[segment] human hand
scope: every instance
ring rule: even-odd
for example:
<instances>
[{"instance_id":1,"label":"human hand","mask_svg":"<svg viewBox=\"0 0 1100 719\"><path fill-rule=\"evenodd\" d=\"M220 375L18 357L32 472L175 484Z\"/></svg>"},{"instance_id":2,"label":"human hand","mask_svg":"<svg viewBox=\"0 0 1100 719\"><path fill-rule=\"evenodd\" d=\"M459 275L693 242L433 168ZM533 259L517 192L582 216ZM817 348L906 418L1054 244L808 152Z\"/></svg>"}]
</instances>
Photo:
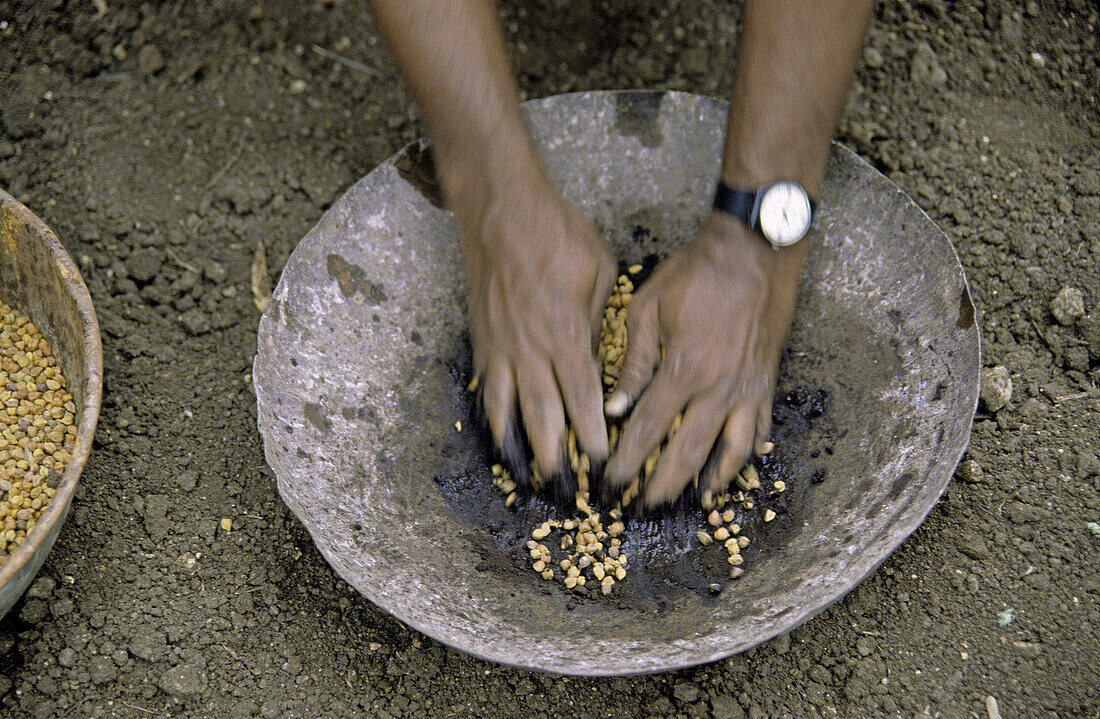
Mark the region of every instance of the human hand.
<instances>
[{"instance_id":1,"label":"human hand","mask_svg":"<svg viewBox=\"0 0 1100 719\"><path fill-rule=\"evenodd\" d=\"M475 380L496 448L521 484L531 481L527 448L532 450L539 477L552 481L560 505L572 506L576 489L567 452L567 417L580 448L595 466L605 463L609 450L602 405L603 395L594 355L604 305L615 279L616 265L589 221L567 204L547 182L513 184L506 194L474 211L455 203L463 233Z\"/></svg>"},{"instance_id":2,"label":"human hand","mask_svg":"<svg viewBox=\"0 0 1100 719\"><path fill-rule=\"evenodd\" d=\"M644 485L644 504L650 507L675 500L696 476L701 490L718 494L728 486L753 451L761 455L770 430L772 398L779 360L790 327L807 240L777 251L735 218L716 212L710 216L693 242L667 258L635 294L627 313L627 352L618 383L605 408L609 417L621 417L633 403L634 407L604 473L608 486L622 488L638 476L646 459L666 437L675 417L682 412L682 420Z\"/></svg>"}]
</instances>

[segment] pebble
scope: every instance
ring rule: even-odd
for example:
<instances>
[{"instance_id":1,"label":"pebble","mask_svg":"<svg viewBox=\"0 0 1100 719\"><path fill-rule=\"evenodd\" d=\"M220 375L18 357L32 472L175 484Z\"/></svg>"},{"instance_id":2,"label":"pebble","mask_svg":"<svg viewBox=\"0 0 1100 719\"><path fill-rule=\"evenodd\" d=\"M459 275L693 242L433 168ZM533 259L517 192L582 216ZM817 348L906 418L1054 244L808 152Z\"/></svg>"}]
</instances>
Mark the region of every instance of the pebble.
<instances>
[{"instance_id":1,"label":"pebble","mask_svg":"<svg viewBox=\"0 0 1100 719\"><path fill-rule=\"evenodd\" d=\"M882 67L884 64L884 59L880 51L873 47L868 46L863 53L864 64L869 68L873 69Z\"/></svg>"},{"instance_id":2,"label":"pebble","mask_svg":"<svg viewBox=\"0 0 1100 719\"><path fill-rule=\"evenodd\" d=\"M692 703L698 700L699 694L698 688L693 684L686 682L678 682L673 689L673 695L679 701L686 703Z\"/></svg>"},{"instance_id":3,"label":"pebble","mask_svg":"<svg viewBox=\"0 0 1100 719\"><path fill-rule=\"evenodd\" d=\"M42 576L35 580L27 591L25 596L28 598L48 600L56 586L56 582L51 577Z\"/></svg>"},{"instance_id":4,"label":"pebble","mask_svg":"<svg viewBox=\"0 0 1100 719\"><path fill-rule=\"evenodd\" d=\"M957 473L958 478L967 483L975 484L980 483L983 479L984 473L981 467L977 461L973 459L965 459L960 464Z\"/></svg>"},{"instance_id":5,"label":"pebble","mask_svg":"<svg viewBox=\"0 0 1100 719\"><path fill-rule=\"evenodd\" d=\"M1085 314L1084 297L1081 289L1066 286L1052 300L1050 306L1051 313L1058 322L1063 325L1072 325Z\"/></svg>"},{"instance_id":6,"label":"pebble","mask_svg":"<svg viewBox=\"0 0 1100 719\"><path fill-rule=\"evenodd\" d=\"M151 76L162 70L165 65L165 58L157 46L152 44L147 44L140 49L138 57L138 64L140 73L145 76Z\"/></svg>"},{"instance_id":7,"label":"pebble","mask_svg":"<svg viewBox=\"0 0 1100 719\"><path fill-rule=\"evenodd\" d=\"M1007 368L1001 365L995 367L983 369L981 375L981 389L980 393L981 399L989 411L996 412L1005 407L1012 398L1012 383Z\"/></svg>"},{"instance_id":8,"label":"pebble","mask_svg":"<svg viewBox=\"0 0 1100 719\"><path fill-rule=\"evenodd\" d=\"M98 655L93 657L90 662L89 673L91 680L94 684L102 684L113 681L118 677L118 669L114 662L107 656Z\"/></svg>"},{"instance_id":9,"label":"pebble","mask_svg":"<svg viewBox=\"0 0 1100 719\"><path fill-rule=\"evenodd\" d=\"M914 52L910 70L910 79L917 84L926 85L935 87L945 85L947 78L946 73L938 63L938 59L933 49L926 42L920 42Z\"/></svg>"},{"instance_id":10,"label":"pebble","mask_svg":"<svg viewBox=\"0 0 1100 719\"><path fill-rule=\"evenodd\" d=\"M974 560L981 560L989 557L989 551L985 540L976 534L967 532L962 534L959 538L958 542L959 550L964 554Z\"/></svg>"},{"instance_id":11,"label":"pebble","mask_svg":"<svg viewBox=\"0 0 1100 719\"><path fill-rule=\"evenodd\" d=\"M162 675L158 683L161 689L170 695L178 697L184 697L201 693L206 689L207 679L205 671L201 668L192 664L184 664L169 669Z\"/></svg>"}]
</instances>

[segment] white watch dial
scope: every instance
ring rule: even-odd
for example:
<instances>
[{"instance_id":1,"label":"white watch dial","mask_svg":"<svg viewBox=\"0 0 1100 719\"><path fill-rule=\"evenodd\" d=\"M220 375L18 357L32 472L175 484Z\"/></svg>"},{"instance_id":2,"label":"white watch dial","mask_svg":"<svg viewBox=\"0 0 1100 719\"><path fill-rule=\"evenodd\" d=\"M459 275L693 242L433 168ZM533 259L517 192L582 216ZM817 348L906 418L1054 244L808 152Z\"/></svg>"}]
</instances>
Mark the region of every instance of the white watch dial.
<instances>
[{"instance_id":1,"label":"white watch dial","mask_svg":"<svg viewBox=\"0 0 1100 719\"><path fill-rule=\"evenodd\" d=\"M785 246L793 244L802 238L809 229L811 222L811 208L809 199L804 189L797 184L790 182L778 182L767 189L760 201L758 216L759 225L764 235L775 245Z\"/></svg>"}]
</instances>

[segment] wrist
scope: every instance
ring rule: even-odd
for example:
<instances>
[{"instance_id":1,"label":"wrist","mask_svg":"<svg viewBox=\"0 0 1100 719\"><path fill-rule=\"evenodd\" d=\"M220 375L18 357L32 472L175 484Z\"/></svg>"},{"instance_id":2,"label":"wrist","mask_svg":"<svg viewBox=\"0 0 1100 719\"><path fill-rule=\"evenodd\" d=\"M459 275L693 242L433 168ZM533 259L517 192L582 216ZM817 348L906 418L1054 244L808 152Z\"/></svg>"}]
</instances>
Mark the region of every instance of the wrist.
<instances>
[{"instance_id":1,"label":"wrist","mask_svg":"<svg viewBox=\"0 0 1100 719\"><path fill-rule=\"evenodd\" d=\"M732 269L750 264L780 280L797 284L805 257L809 249L812 232L793 245L776 248L760 233L748 227L742 220L720 211L712 211L704 223L695 241L711 260L717 265Z\"/></svg>"},{"instance_id":2,"label":"wrist","mask_svg":"<svg viewBox=\"0 0 1100 719\"><path fill-rule=\"evenodd\" d=\"M538 198L552 196L552 189L524 129L522 133L501 132L496 138L490 137L484 141L473 139L463 143L451 143L436 150L436 167L446 202L464 229L470 230L488 214L505 208L531 203ZM463 232L469 238L472 233Z\"/></svg>"}]
</instances>

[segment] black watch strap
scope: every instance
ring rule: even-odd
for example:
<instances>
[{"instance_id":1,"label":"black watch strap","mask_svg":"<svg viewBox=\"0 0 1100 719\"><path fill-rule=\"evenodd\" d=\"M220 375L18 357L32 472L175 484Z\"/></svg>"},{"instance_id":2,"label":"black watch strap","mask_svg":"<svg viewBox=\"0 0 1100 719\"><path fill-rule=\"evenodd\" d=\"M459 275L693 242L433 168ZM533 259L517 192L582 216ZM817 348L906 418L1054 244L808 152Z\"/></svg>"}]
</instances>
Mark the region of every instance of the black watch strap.
<instances>
[{"instance_id":1,"label":"black watch strap","mask_svg":"<svg viewBox=\"0 0 1100 719\"><path fill-rule=\"evenodd\" d=\"M713 203L714 208L740 219L753 229L757 229L755 212L757 203L758 190L743 190L731 188L720 180L717 186Z\"/></svg>"}]
</instances>

